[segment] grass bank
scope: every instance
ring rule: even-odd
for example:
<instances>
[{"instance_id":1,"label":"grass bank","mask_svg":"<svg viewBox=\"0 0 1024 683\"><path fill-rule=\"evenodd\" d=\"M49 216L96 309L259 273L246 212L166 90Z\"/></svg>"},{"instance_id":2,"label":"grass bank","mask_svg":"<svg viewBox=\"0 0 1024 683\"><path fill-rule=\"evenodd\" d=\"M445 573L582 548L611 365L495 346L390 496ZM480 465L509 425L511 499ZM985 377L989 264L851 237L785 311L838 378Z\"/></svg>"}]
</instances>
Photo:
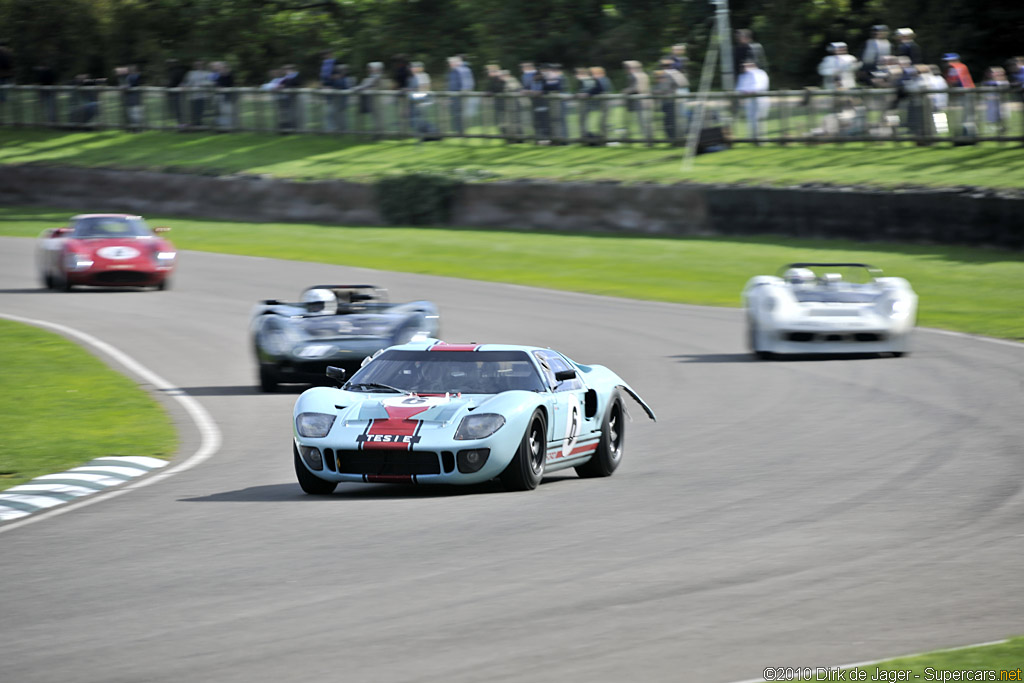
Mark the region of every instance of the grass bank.
<instances>
[{"instance_id":1,"label":"grass bank","mask_svg":"<svg viewBox=\"0 0 1024 683\"><path fill-rule=\"evenodd\" d=\"M999 644L937 651L916 656L893 659L878 664L848 669L843 680L856 681L1021 681L1024 664L1024 637L1016 637ZM823 677L809 680L837 680Z\"/></svg>"},{"instance_id":2,"label":"grass bank","mask_svg":"<svg viewBox=\"0 0 1024 683\"><path fill-rule=\"evenodd\" d=\"M0 367L0 490L23 483L39 475L65 470L99 457L118 455L172 457L177 447L177 436L169 417L159 405L130 379L113 370L77 345L55 334L26 325L0 319L0 347L3 351Z\"/></svg>"},{"instance_id":3,"label":"grass bank","mask_svg":"<svg viewBox=\"0 0 1024 683\"><path fill-rule=\"evenodd\" d=\"M632 298L724 306L738 306L741 289L750 276L775 272L784 263L795 261L863 261L881 267L886 273L908 278L921 297L919 319L921 325L1014 339L1024 339L1024 300L1019 283L1024 282L1024 253L937 246L870 245L841 241L814 241L773 238L689 239L545 234L513 231L419 228L368 228L297 224L258 224L148 216L151 223L172 226L169 236L180 249L271 257L511 283ZM0 235L35 237L43 228L64 224L71 212L62 210L0 207Z\"/></svg>"},{"instance_id":4,"label":"grass bank","mask_svg":"<svg viewBox=\"0 0 1024 683\"><path fill-rule=\"evenodd\" d=\"M264 174L300 180L343 179L368 182L385 175L414 172L432 172L456 175L475 180L541 179L562 181L685 182L775 185L781 186L814 183L892 188L910 186L1024 189L1024 156L1018 146L988 144L960 147L941 145L926 147L888 143L861 143L842 145L738 146L732 150L699 156L691 170L681 170L682 149L660 145L652 147L637 145L610 147L510 145L486 140L447 140L439 142L380 141L320 135L216 134L164 132L127 133L118 131L76 132L29 129L0 129L0 164L41 164L217 174Z\"/></svg>"}]
</instances>

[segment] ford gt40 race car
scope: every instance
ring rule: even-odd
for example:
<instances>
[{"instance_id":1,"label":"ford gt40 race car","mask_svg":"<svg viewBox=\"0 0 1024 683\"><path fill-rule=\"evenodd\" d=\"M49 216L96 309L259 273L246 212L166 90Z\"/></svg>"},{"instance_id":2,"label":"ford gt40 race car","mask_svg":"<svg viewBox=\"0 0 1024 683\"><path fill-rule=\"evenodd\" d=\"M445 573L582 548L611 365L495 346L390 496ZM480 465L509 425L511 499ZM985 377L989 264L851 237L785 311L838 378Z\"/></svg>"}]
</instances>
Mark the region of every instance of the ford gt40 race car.
<instances>
[{"instance_id":1,"label":"ford gt40 race car","mask_svg":"<svg viewBox=\"0 0 1024 683\"><path fill-rule=\"evenodd\" d=\"M318 285L305 290L296 304L266 299L254 309L250 327L258 365L260 388L267 392L275 391L279 383L309 383L322 380L327 366L334 366L353 371L369 356L386 347L411 341L436 337L439 333L439 314L436 306L427 300L402 304L388 303L387 290L371 285Z\"/></svg>"},{"instance_id":2,"label":"ford gt40 race car","mask_svg":"<svg viewBox=\"0 0 1024 683\"><path fill-rule=\"evenodd\" d=\"M307 494L329 494L339 482L383 482L472 484L499 478L508 490L533 490L547 472L573 467L581 477L609 477L620 464L624 449L626 413L623 394L633 398L653 421L654 413L620 376L603 366L578 364L550 348L489 344L450 345L435 339L388 348L367 363L339 388L317 387L305 391L295 403L293 458L299 484ZM333 367L328 374L340 380L344 372Z\"/></svg>"},{"instance_id":3,"label":"ford gt40 race car","mask_svg":"<svg viewBox=\"0 0 1024 683\"><path fill-rule=\"evenodd\" d=\"M175 265L176 251L173 245L159 235L170 228L150 228L140 216L121 214L84 214L74 216L68 226L48 229L40 235L37 258L42 281L47 288L69 291L76 285L145 287L150 286L165 290Z\"/></svg>"},{"instance_id":4,"label":"ford gt40 race car","mask_svg":"<svg viewBox=\"0 0 1024 683\"><path fill-rule=\"evenodd\" d=\"M918 297L904 278L882 277L880 269L861 263L793 263L781 268L778 276L756 276L748 282L742 294L747 320L747 335L750 348L758 357L766 358L774 354L805 354L884 353L900 356L910 351L910 336L915 325Z\"/></svg>"}]
</instances>

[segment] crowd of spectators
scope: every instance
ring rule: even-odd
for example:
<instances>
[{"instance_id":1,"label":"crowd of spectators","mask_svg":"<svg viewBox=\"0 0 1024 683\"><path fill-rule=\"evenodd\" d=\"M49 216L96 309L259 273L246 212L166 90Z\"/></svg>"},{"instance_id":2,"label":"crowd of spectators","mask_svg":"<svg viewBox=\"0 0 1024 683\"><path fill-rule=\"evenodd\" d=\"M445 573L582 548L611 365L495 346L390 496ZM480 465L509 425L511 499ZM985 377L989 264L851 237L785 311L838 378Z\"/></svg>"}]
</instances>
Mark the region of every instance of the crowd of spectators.
<instances>
[{"instance_id":1,"label":"crowd of spectators","mask_svg":"<svg viewBox=\"0 0 1024 683\"><path fill-rule=\"evenodd\" d=\"M446 92L444 115L451 131L460 134L485 111L504 138L516 142L526 135L527 123L542 144L564 144L570 137L569 116L578 116L581 138L596 139L594 115L602 116L596 128L606 131L607 111L596 97L616 92L603 66L578 66L566 73L560 63L521 62L517 74L496 64L486 64L478 72L465 54L448 57L446 73L432 78L421 63L399 53L388 62L374 61L357 70L340 61L332 50L321 53L316 76L304 76L293 63L272 69L258 87L275 101L277 126L284 132L301 129L306 109L300 105L300 93L318 87L324 104L321 125L328 132L347 132L354 119L350 106L363 117L375 117L383 102L379 91L393 91L402 117L411 130L427 140L437 136L437 91ZM926 63L913 29L873 25L858 59L844 42L830 42L818 67L822 91L845 94L842 108L826 126L826 133L863 132L865 110L874 106L900 111L900 126L918 135L940 127L949 102L946 88L975 88L971 72L955 52L944 53L940 63ZM67 84L75 86L67 116L71 124L89 125L97 117L100 101L95 90L87 86L116 85L122 92L122 122L128 130L139 130L144 126L140 85L166 85L166 108L181 129L234 129L239 123L237 84L229 63L197 61L188 66L173 58L165 63L164 74L142 73L136 64L119 65L110 79L79 73ZM648 139L656 136L675 142L685 135L691 113L684 95L690 92L686 44L672 45L650 69L636 59L622 62L623 86L618 93L626 98L626 122ZM749 138L759 139L770 110L770 68L766 51L749 29L738 29L733 36L732 52L736 91L741 94L732 113L744 112ZM980 86L1024 92L1024 57L1017 57L1004 65L985 68ZM1006 99L996 93L984 95L985 124L1001 135L1006 130ZM7 98L5 86L13 84L15 57L5 42L0 42L0 104ZM39 110L48 123L58 120L54 90L39 90ZM855 93L864 89L887 89L896 93L894 100L875 106ZM43 63L33 68L36 85L59 85L54 68ZM964 114L963 126L976 126L972 114ZM485 109L481 107L482 98L492 98Z\"/></svg>"}]
</instances>

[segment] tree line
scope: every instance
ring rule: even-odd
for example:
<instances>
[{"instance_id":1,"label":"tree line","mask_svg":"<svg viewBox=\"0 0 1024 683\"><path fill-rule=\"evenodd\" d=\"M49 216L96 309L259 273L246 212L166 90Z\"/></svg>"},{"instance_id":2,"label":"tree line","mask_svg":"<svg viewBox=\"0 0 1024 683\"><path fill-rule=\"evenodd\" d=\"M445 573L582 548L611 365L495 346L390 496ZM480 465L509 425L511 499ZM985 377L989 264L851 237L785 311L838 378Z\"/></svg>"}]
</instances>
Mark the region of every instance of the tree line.
<instances>
[{"instance_id":1,"label":"tree line","mask_svg":"<svg viewBox=\"0 0 1024 683\"><path fill-rule=\"evenodd\" d=\"M63 83L80 73L109 77L118 65L139 64L146 85L165 85L167 60L225 60L233 66L238 86L264 83L268 70L286 63L300 65L305 81L315 83L322 50L331 49L359 75L369 61L387 61L397 53L425 63L428 73L444 74L447 55L466 54L475 68L493 62L514 70L520 61L557 62L566 67L604 65L615 75L626 59L652 64L676 42L689 45L691 81L695 84L714 29L715 6L708 0L546 0L542 2L510 2L506 0L0 0L0 41L6 42L13 56L15 82L32 83L37 67L49 67ZM773 89L817 84L816 69L830 41L846 41L857 55L873 24L914 28L927 62L938 62L943 52L957 52L976 74L1024 51L1024 4L1007 0L730 0L732 28L751 28L768 56Z\"/></svg>"}]
</instances>

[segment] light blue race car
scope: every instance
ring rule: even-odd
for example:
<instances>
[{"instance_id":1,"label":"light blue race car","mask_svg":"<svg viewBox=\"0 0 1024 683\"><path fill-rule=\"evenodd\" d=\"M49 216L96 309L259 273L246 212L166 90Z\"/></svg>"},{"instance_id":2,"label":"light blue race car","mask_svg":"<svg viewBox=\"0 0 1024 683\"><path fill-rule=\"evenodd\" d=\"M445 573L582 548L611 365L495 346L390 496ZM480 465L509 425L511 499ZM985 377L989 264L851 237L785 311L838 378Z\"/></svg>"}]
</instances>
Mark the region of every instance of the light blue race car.
<instances>
[{"instance_id":1,"label":"light blue race car","mask_svg":"<svg viewBox=\"0 0 1024 683\"><path fill-rule=\"evenodd\" d=\"M307 494L324 495L333 492L339 482L365 482L473 484L499 478L507 490L534 490L546 473L573 467L581 477L609 477L622 461L626 413L622 394L633 397L653 421L656 414L621 377L603 366L578 364L552 349L527 346L487 344L448 344L434 339L393 346L377 354L339 388L316 387L303 392L294 405L294 466L300 486ZM345 371L331 367L327 375L341 383Z\"/></svg>"}]
</instances>

